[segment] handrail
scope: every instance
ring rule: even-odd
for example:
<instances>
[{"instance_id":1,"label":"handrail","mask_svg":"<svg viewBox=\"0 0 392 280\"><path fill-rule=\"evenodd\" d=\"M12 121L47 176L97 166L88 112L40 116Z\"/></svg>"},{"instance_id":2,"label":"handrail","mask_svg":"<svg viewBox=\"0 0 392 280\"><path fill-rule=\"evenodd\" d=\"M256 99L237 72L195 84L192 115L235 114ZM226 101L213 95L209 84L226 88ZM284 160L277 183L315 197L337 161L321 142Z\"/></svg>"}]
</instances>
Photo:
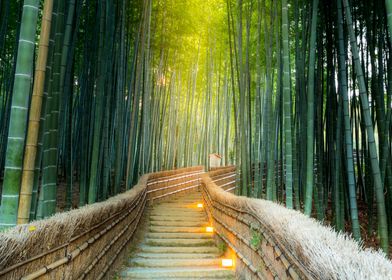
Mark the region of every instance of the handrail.
<instances>
[{"instance_id":1,"label":"handrail","mask_svg":"<svg viewBox=\"0 0 392 280\"><path fill-rule=\"evenodd\" d=\"M275 203L263 200L236 196L226 192L219 186L214 183L210 176L206 174L202 178L202 193L208 215L217 235L233 250L240 265L237 273L239 277L255 279L360 279L392 279L392 263L383 253L370 250L363 250L360 244L346 235L339 233L296 211L288 209Z\"/></svg>"},{"instance_id":2,"label":"handrail","mask_svg":"<svg viewBox=\"0 0 392 280\"><path fill-rule=\"evenodd\" d=\"M234 177L238 176L234 173L234 174L229 175L218 179L213 180L214 183L224 180ZM222 174L225 175L227 174Z\"/></svg>"},{"instance_id":3,"label":"handrail","mask_svg":"<svg viewBox=\"0 0 392 280\"><path fill-rule=\"evenodd\" d=\"M200 182L199 184L194 185L180 189L180 190L173 191L169 193L166 193L166 194L154 197L153 199L158 199L165 198L165 197L180 193L180 192L184 192L185 191L194 189L199 187L200 186Z\"/></svg>"},{"instance_id":4,"label":"handrail","mask_svg":"<svg viewBox=\"0 0 392 280\"><path fill-rule=\"evenodd\" d=\"M298 278L298 274L292 270L294 266L301 272L302 278L311 279L316 279L314 275L312 275L310 271L307 270L305 266L300 263L279 241L275 239L273 235L269 232L268 228L262 228L262 233L267 241L273 249L274 253L279 252L275 258L276 259L281 259L286 269L286 274L290 275L294 278ZM209 197L210 203L213 208L224 214L229 216L234 219L243 224L248 228L252 227L252 222L248 221L240 216L235 216L230 214L230 212L217 206L216 203L231 210L237 212L251 216L260 223L260 225L264 226L263 222L251 212L243 210L240 208L235 208L229 205L216 200ZM245 245L250 249L255 251L263 258L263 262L267 264L267 266L274 277L277 277L277 274L270 262L265 258L265 254L260 250L256 248L252 247L248 240L225 224L220 221L213 213L214 221L222 225L235 236ZM246 263L251 264L251 262L244 257L243 257L246 261ZM290 257L290 261L287 260L286 256ZM240 252L237 249L236 253ZM280 252L282 249L284 253ZM259 277L262 279L264 277Z\"/></svg>"},{"instance_id":5,"label":"handrail","mask_svg":"<svg viewBox=\"0 0 392 280\"><path fill-rule=\"evenodd\" d=\"M168 186L159 188L157 189L148 190L147 193L149 194L151 193L160 191L173 188L184 185L195 182L199 182L201 180L198 178L196 179L191 180L184 182L183 182ZM186 177L181 177L184 178L188 178Z\"/></svg>"},{"instance_id":6,"label":"handrail","mask_svg":"<svg viewBox=\"0 0 392 280\"><path fill-rule=\"evenodd\" d=\"M52 224L55 226L68 227L67 221L72 221L73 214L78 219L89 219L89 213L94 213L96 223L86 222L87 228L72 227L73 234L66 241L58 240L63 243L43 251L36 251L34 255L29 251L29 247L23 248L26 244L20 244L19 248L27 252L27 258L23 259L17 263L12 264L0 271L0 278L35 279L49 274L49 278L73 279L77 278L81 279L90 278L92 274L98 279L102 278L109 272L118 256L122 253L133 236L142 217L148 200L161 199L189 190L200 187L200 175L204 173L204 167L192 167L143 175L138 184L131 190L106 201L63 213L48 219L36 222L36 231L26 233L29 225L19 226L8 233L0 233L0 257L5 247L1 246L2 238L8 236L12 237L21 234L29 239L34 240L35 236L40 240L47 235ZM149 190L150 177L155 182L154 187L163 182L164 186ZM100 211L106 211L107 214L99 215ZM19 252L12 252L17 256ZM73 265L77 258L77 265ZM31 240L30 244L35 244Z\"/></svg>"},{"instance_id":7,"label":"handrail","mask_svg":"<svg viewBox=\"0 0 392 280\"><path fill-rule=\"evenodd\" d=\"M207 191L206 193L211 201L211 207L218 210L217 204L225 207L235 212L239 212L250 216L256 221L263 227L263 233L267 238L269 242L274 246L274 250L281 251L279 248L280 246L284 252L292 261L291 263L285 258L282 259L283 263L286 268L286 275L292 269L293 261L295 266L297 266L300 273L308 279L313 279L314 277L290 252L290 251L285 248L279 241L275 239L273 234L269 230L258 216L253 213L249 211L245 211L240 208L236 207L235 208L220 201L215 200L210 198L209 194ZM231 169L228 173L225 168L209 172L211 182L221 188L226 192L229 192L237 188L237 185L224 190L225 186L229 186L236 182L236 180L221 184L216 183L222 181L231 177L235 177L237 174L231 174L236 171ZM212 217L215 221L223 226L241 241L245 245L252 250L255 249L250 246L249 242L239 234L234 231L229 227L217 219L212 211ZM249 227L253 226L251 222L246 222L240 217L234 217L230 215L230 211L219 209L223 213L230 216L235 219L244 224L245 226ZM264 263L268 263L268 260L265 259L265 256L261 250L256 250L263 259ZM273 271L272 265L267 265L275 278L276 275ZM245 257L243 261L246 266L246 263L250 263ZM293 278L297 277L296 273L291 271ZM279 255L280 258L284 256L281 252ZM217 177L220 179L212 179ZM231 244L232 248L234 246ZM236 251L235 249L232 250Z\"/></svg>"},{"instance_id":8,"label":"handrail","mask_svg":"<svg viewBox=\"0 0 392 280\"><path fill-rule=\"evenodd\" d=\"M192 177L196 175L200 175L206 173L203 171L195 171L197 172L193 172L185 173L185 175L178 176L174 175L166 177L163 177L163 179L149 181L147 184L147 186L150 186L161 183L165 183L181 179L186 178Z\"/></svg>"},{"instance_id":9,"label":"handrail","mask_svg":"<svg viewBox=\"0 0 392 280\"><path fill-rule=\"evenodd\" d=\"M135 204L133 202L137 199L139 203L140 198L142 194L140 194L131 202L131 206L128 208L123 209L122 211L115 213L103 221L95 225L89 229L78 235L72 238L67 242L50 250L46 252L44 252L38 255L16 264L1 271L0 272L0 276L1 276L9 272L25 265L43 257L65 248L71 244L73 242L88 234L121 214L126 211L130 209L132 209L133 210L138 203Z\"/></svg>"},{"instance_id":10,"label":"handrail","mask_svg":"<svg viewBox=\"0 0 392 280\"><path fill-rule=\"evenodd\" d=\"M231 229L227 225L223 223L218 219L214 213L214 208L217 208L213 204L213 200L208 192L204 187L203 190L203 198L206 203L209 216L213 219L213 224L217 225L218 224L224 227L228 231L236 238L238 239L246 245L252 250L254 249L249 244L240 234ZM221 239L233 250L240 261L249 269L252 274L256 275L259 279L264 279L264 275L261 274L247 258L247 257L243 255L239 249L227 238L223 232L219 230L219 228L215 226L216 232ZM276 275L271 265L268 265L273 276L275 277ZM260 260L265 264L267 262L263 259Z\"/></svg>"},{"instance_id":11,"label":"handrail","mask_svg":"<svg viewBox=\"0 0 392 280\"><path fill-rule=\"evenodd\" d=\"M195 173L200 172L204 172L204 166L194 166L196 167L182 168L181 168L173 170L156 172L157 173L150 173L149 176L149 180L148 178L149 183L159 180L164 179L162 180L170 179L170 178L178 176L178 174Z\"/></svg>"},{"instance_id":12,"label":"handrail","mask_svg":"<svg viewBox=\"0 0 392 280\"><path fill-rule=\"evenodd\" d=\"M125 214L121 215L121 217L117 219L91 238L86 241L80 245L77 246L76 249L69 253L67 253L65 257L30 274L21 278L24 280L30 280L35 279L60 266L69 262L70 262L80 255L82 252L92 245L99 239L103 236L111 229L122 221L136 208L139 203L131 203L131 207L125 210ZM138 202L140 202L140 198L143 197L142 201L145 201L146 193L145 190L138 198ZM141 211L140 206L137 213L137 217ZM77 238L72 239L67 245L72 244L70 243ZM135 219L130 222L132 223ZM129 226L130 224L126 225ZM123 213L123 211L120 212Z\"/></svg>"},{"instance_id":13,"label":"handrail","mask_svg":"<svg viewBox=\"0 0 392 280\"><path fill-rule=\"evenodd\" d=\"M355 248L355 242L346 237L336 234L301 214L270 202L237 196L226 192L236 188L232 173L232 168L221 169L205 174L200 167L151 174L154 180L163 184L152 190L148 185L150 174L144 175L134 189L107 201L95 204L38 222L38 229L29 238L37 236L37 240L48 232L52 221L62 222L62 218L70 220L79 215L84 219L91 218L90 214L96 218L95 222L86 222L84 228L76 228L71 236L61 244L42 252L38 251L38 255L24 259L0 272L0 278L9 279L34 279L42 277L57 279L84 279L89 278L103 279L113 269L113 265L132 239L136 231L148 203L163 199L201 187L206 212L215 230L217 236L234 252L240 267L237 271L237 276L254 279L319 279L323 278L334 279L347 279L350 272L356 275L370 275L368 271L357 273L354 269L362 269L363 263L374 265L374 278L392 279L392 263L386 260L381 253L365 251L354 251L350 258L352 265L342 268L341 262L347 254L347 248ZM309 236L307 241L313 241L317 248L306 249L310 246L297 236L295 231L280 232L283 223L289 224L293 219L300 224L295 226L301 230L318 229L321 237ZM309 251L317 251L315 258L309 258ZM325 241L328 234L336 239L329 242ZM222 180L211 179L217 175L223 175ZM336 242L341 242L342 247L336 250ZM0 251L1 249L1 237L5 235L0 233ZM104 208L107 214L100 215ZM345 252L339 258L340 250ZM28 246L25 251L29 257ZM24 229L29 226L23 226L18 229ZM339 256L334 260L331 256ZM217 183L223 182L220 187Z\"/></svg>"}]
</instances>

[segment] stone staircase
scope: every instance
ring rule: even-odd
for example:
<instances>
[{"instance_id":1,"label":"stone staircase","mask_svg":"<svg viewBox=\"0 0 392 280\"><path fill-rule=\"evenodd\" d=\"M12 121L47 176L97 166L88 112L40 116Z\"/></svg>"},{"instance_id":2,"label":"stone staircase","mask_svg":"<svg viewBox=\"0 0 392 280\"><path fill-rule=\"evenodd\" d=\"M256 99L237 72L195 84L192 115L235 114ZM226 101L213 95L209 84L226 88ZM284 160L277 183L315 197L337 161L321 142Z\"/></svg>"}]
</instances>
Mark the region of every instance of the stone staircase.
<instances>
[{"instance_id":1,"label":"stone staircase","mask_svg":"<svg viewBox=\"0 0 392 280\"><path fill-rule=\"evenodd\" d=\"M222 268L220 253L214 242L213 233L207 233L205 227L209 225L203 208L197 208L197 203L202 201L201 192L192 192L184 196L165 202L158 204L151 208L150 213L148 230L142 243L130 259L129 258L128 267L121 272L122 279L195 279L235 279L234 275L234 270Z\"/></svg>"}]
</instances>

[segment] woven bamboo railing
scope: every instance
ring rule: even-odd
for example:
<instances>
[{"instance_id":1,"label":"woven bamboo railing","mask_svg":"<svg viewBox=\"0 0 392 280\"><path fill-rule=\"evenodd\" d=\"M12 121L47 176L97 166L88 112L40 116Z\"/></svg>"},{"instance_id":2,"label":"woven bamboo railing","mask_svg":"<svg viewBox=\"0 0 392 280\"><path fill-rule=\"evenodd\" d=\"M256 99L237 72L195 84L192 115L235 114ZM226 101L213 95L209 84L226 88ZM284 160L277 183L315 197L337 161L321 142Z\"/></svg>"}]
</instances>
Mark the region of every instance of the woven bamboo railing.
<instances>
[{"instance_id":1,"label":"woven bamboo railing","mask_svg":"<svg viewBox=\"0 0 392 280\"><path fill-rule=\"evenodd\" d=\"M143 214L147 203L162 199L198 187L200 183L200 175L204 172L202 167L192 167L149 174L142 176L137 185L127 192L111 198L104 202L98 203L56 215L48 219L17 227L5 233L0 234L0 279L101 279L108 275L122 260L121 255L126 252Z\"/></svg>"},{"instance_id":2,"label":"woven bamboo railing","mask_svg":"<svg viewBox=\"0 0 392 280\"><path fill-rule=\"evenodd\" d=\"M151 174L147 186L147 196L150 203L160 201L168 197L172 197L174 195L181 194L187 191L191 191L198 188L200 185L200 177L204 172L204 166L198 166L185 169L178 169L183 171L180 173L174 173L178 170L168 171Z\"/></svg>"},{"instance_id":3,"label":"woven bamboo railing","mask_svg":"<svg viewBox=\"0 0 392 280\"><path fill-rule=\"evenodd\" d=\"M245 211L240 203L231 201L227 201L226 193L215 184L209 175L202 178L202 186L203 198L207 207L209 218L219 236L236 255L236 272L247 279L313 279L307 271L301 271L301 266L296 267L291 264L296 260L288 260L282 253L279 247L266 230L262 228L260 221L250 212ZM212 173L212 177L217 174Z\"/></svg>"},{"instance_id":4,"label":"woven bamboo railing","mask_svg":"<svg viewBox=\"0 0 392 280\"><path fill-rule=\"evenodd\" d=\"M133 189L103 202L56 215L48 219L17 227L5 233L0 233L0 279L101 279L108 276L122 261L122 257L130 244L148 203L154 203L201 187L206 212L217 235L234 253L236 273L239 279L392 279L392 264L382 253L364 249L346 235L339 234L296 211L290 210L271 202L232 195L236 185L235 167L223 168L204 174L204 168L200 166L144 175Z\"/></svg>"},{"instance_id":5,"label":"woven bamboo railing","mask_svg":"<svg viewBox=\"0 0 392 280\"><path fill-rule=\"evenodd\" d=\"M216 168L210 171L209 174L210 177L215 184L220 187L227 192L235 193L236 190L238 185L237 182L237 178L236 167L234 166L227 166L229 167L224 167Z\"/></svg>"},{"instance_id":6,"label":"woven bamboo railing","mask_svg":"<svg viewBox=\"0 0 392 280\"><path fill-rule=\"evenodd\" d=\"M364 250L361 245L346 235L339 233L296 211L287 209L275 203L263 200L236 196L226 191L215 183L219 177L223 178L227 177L227 171L218 170L202 176L201 190L209 219L219 239L224 242L234 255L236 272L238 279L392 279L392 264L383 253L370 250Z\"/></svg>"}]
</instances>

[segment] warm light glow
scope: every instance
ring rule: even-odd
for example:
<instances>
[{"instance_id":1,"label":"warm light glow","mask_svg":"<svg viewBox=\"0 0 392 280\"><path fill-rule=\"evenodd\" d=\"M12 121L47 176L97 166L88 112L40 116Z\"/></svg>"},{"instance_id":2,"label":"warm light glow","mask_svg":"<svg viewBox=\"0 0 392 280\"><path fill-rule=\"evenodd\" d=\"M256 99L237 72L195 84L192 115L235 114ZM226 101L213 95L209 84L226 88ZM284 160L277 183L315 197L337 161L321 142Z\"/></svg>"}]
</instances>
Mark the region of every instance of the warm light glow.
<instances>
[{"instance_id":1,"label":"warm light glow","mask_svg":"<svg viewBox=\"0 0 392 280\"><path fill-rule=\"evenodd\" d=\"M198 203L197 206L199 208L203 208L203 204L202 203Z\"/></svg>"},{"instance_id":2,"label":"warm light glow","mask_svg":"<svg viewBox=\"0 0 392 280\"><path fill-rule=\"evenodd\" d=\"M214 231L213 227L206 227L206 232L211 233Z\"/></svg>"},{"instance_id":3,"label":"warm light glow","mask_svg":"<svg viewBox=\"0 0 392 280\"><path fill-rule=\"evenodd\" d=\"M233 267L233 259L222 259L222 267Z\"/></svg>"},{"instance_id":4,"label":"warm light glow","mask_svg":"<svg viewBox=\"0 0 392 280\"><path fill-rule=\"evenodd\" d=\"M28 232L32 232L36 230L36 226L32 225L33 226L29 226L28 230L30 231Z\"/></svg>"},{"instance_id":5,"label":"warm light glow","mask_svg":"<svg viewBox=\"0 0 392 280\"><path fill-rule=\"evenodd\" d=\"M157 83L158 86L166 86L166 78L162 73L161 76L158 78Z\"/></svg>"}]
</instances>

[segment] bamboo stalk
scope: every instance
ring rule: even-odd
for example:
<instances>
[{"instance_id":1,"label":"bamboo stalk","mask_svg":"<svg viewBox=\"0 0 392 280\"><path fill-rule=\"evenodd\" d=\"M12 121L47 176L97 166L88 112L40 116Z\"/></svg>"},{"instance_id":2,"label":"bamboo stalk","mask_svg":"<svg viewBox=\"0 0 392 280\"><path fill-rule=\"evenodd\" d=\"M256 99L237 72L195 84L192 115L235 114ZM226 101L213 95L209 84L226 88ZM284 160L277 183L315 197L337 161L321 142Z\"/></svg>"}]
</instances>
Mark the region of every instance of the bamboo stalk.
<instances>
[{"instance_id":1,"label":"bamboo stalk","mask_svg":"<svg viewBox=\"0 0 392 280\"><path fill-rule=\"evenodd\" d=\"M45 0L44 4L42 21L38 54L36 70L35 71L35 80L30 110L27 135L23 165L22 177L18 211L18 224L28 223L29 219L34 178L35 164L37 152L38 140L38 136L40 128L41 111L45 81L46 69L46 65L48 57L48 52L52 18L53 0Z\"/></svg>"},{"instance_id":2,"label":"bamboo stalk","mask_svg":"<svg viewBox=\"0 0 392 280\"><path fill-rule=\"evenodd\" d=\"M5 169L0 210L0 230L16 225L17 221L19 194L23 163L23 154L25 139L26 122L28 109L28 102L30 95L30 85L32 77L32 66L34 58L35 38L36 29L39 7L39 0L24 0L23 10L16 65L14 85L10 118L10 123L8 131L8 139L5 163Z\"/></svg>"}]
</instances>

